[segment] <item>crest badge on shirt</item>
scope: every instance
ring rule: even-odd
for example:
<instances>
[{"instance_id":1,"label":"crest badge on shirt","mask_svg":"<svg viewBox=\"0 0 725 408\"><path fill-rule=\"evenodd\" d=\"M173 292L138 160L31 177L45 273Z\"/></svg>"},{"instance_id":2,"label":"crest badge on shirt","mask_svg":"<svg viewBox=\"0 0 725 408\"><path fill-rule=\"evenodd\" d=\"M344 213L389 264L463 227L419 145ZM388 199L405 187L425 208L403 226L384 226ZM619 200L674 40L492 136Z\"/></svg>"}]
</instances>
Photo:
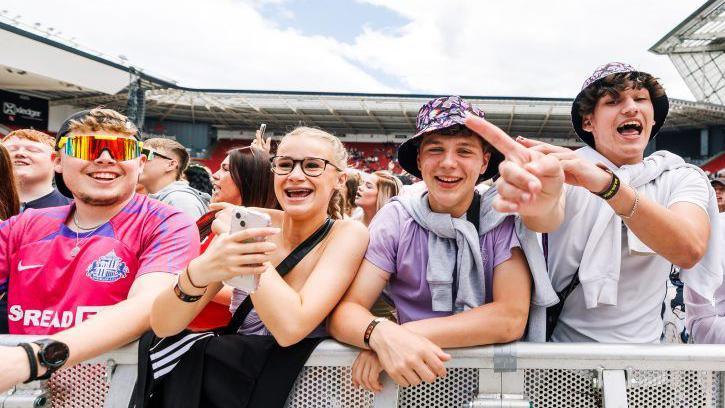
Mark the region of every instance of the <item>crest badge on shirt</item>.
<instances>
[{"instance_id":1,"label":"crest badge on shirt","mask_svg":"<svg viewBox=\"0 0 725 408\"><path fill-rule=\"evenodd\" d=\"M129 270L127 266L120 257L115 254L115 251L111 250L108 254L100 257L91 263L87 269L86 274L88 277L95 281L102 282L115 282L123 278L128 274Z\"/></svg>"}]
</instances>

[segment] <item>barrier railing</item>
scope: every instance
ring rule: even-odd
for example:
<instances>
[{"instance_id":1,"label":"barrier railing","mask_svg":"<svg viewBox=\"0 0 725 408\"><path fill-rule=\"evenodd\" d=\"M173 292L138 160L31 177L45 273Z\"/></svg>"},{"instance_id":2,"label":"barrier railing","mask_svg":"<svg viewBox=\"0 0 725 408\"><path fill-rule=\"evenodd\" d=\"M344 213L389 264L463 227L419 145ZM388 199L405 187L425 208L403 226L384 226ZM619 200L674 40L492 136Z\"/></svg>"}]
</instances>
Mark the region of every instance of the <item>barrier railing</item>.
<instances>
[{"instance_id":1,"label":"barrier railing","mask_svg":"<svg viewBox=\"0 0 725 408\"><path fill-rule=\"evenodd\" d=\"M287 407L546 407L725 407L725 345L639 345L514 343L505 345L446 350L454 357L447 363L448 375L434 383L399 389L386 375L382 377L384 390L376 395L352 386L350 368L357 354L356 349L328 340L320 344L308 360L287 401ZM0 396L0 407L70 407L87 406L126 407L136 376L136 345L132 344L72 368L60 371L44 384L27 384ZM28 339L20 336L0 336L0 344L12 345Z\"/></svg>"}]
</instances>

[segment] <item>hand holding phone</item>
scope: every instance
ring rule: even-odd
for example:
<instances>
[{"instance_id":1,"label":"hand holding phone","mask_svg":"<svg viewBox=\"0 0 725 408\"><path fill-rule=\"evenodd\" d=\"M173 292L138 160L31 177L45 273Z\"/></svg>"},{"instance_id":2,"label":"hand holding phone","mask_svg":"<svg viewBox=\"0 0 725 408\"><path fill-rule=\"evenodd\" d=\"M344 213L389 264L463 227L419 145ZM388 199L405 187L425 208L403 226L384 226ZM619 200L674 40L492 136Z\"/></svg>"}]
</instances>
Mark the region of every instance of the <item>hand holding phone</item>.
<instances>
[{"instance_id":1,"label":"hand holding phone","mask_svg":"<svg viewBox=\"0 0 725 408\"><path fill-rule=\"evenodd\" d=\"M271 137L265 139L266 125L264 122L260 126L259 130L257 130L255 135L255 139L250 146L266 151L264 152L270 153L271 149Z\"/></svg>"},{"instance_id":2,"label":"hand holding phone","mask_svg":"<svg viewBox=\"0 0 725 408\"><path fill-rule=\"evenodd\" d=\"M271 219L269 215L243 207L238 206L233 209L230 224L229 234L232 234L248 228L259 228L271 226ZM224 283L228 285L249 293L253 292L258 287L258 275L241 275L225 280ZM258 239L255 241L261 241L264 239ZM251 240L247 242L255 242Z\"/></svg>"}]
</instances>

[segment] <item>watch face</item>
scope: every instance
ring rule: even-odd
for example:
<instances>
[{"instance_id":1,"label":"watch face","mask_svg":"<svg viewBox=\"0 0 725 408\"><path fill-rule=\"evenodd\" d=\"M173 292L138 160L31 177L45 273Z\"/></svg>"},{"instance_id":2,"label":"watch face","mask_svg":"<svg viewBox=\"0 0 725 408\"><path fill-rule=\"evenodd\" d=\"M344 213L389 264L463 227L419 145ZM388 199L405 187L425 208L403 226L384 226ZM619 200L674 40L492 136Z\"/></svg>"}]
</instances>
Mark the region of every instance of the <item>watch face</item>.
<instances>
[{"instance_id":1,"label":"watch face","mask_svg":"<svg viewBox=\"0 0 725 408\"><path fill-rule=\"evenodd\" d=\"M69 354L69 350L66 344L59 342L54 341L47 344L42 353L43 358L48 366L52 367L56 367L60 366L65 363L67 359Z\"/></svg>"}]
</instances>

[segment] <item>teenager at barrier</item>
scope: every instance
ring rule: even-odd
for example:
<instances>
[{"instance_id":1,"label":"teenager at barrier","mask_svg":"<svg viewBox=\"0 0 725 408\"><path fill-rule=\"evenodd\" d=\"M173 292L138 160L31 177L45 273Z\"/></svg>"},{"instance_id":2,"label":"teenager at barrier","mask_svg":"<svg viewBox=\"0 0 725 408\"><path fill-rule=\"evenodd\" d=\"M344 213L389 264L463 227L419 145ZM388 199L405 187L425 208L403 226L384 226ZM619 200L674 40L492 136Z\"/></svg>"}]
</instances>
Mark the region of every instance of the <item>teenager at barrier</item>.
<instances>
[{"instance_id":1,"label":"teenager at barrier","mask_svg":"<svg viewBox=\"0 0 725 408\"><path fill-rule=\"evenodd\" d=\"M424 180L428 192L395 198L380 210L370 225L370 244L354 282L330 319L330 331L336 339L363 349L353 366L353 382L375 391L382 390L378 377L383 369L401 386L433 381L446 373L444 364L450 357L442 348L471 346L514 341L524 336L531 300L532 320L527 339L544 341L543 308L557 302L545 269L545 262L535 234L523 225L547 232L557 227L563 215L561 196L563 173L558 161L540 154L507 160L498 186L506 196L516 188L512 183L521 179L534 190L526 202L514 208L492 188L481 195L475 193L475 184L495 176L503 159L501 152L470 129L466 116L483 117L483 112L458 97L443 97L428 101L417 115L417 134L399 147L398 154L400 165L409 173ZM385 287L397 310L398 323L373 316L369 310ZM527 154L526 150L504 135L512 149ZM488 129L483 133L502 132L484 120L479 119ZM523 215L523 220L497 212L517 211Z\"/></svg>"},{"instance_id":2,"label":"teenager at barrier","mask_svg":"<svg viewBox=\"0 0 725 408\"><path fill-rule=\"evenodd\" d=\"M249 228L229 235L231 207L219 213L214 225L216 237L204 253L192 261L174 286L161 293L153 304L151 324L156 336L176 336L163 342L151 335L142 338L139 364L140 372L134 398L135 407L160 406L260 406L268 407L283 406L291 388L308 355L326 334L324 321L353 280L368 243L368 230L357 221L329 218L327 208L331 198L345 181L347 153L339 139L321 130L301 127L285 135L271 161L271 170L274 174L274 191L283 211L257 209L271 216L271 227ZM236 290L231 303L237 308L224 335L216 336L211 333L180 333L222 287L222 281L248 273L258 275L258 287L250 294ZM262 238L267 239L260 242L243 242ZM340 208L328 211L340 215Z\"/></svg>"},{"instance_id":3,"label":"teenager at barrier","mask_svg":"<svg viewBox=\"0 0 725 408\"><path fill-rule=\"evenodd\" d=\"M645 147L665 123L669 106L667 95L656 78L623 63L610 63L596 69L585 82L572 107L572 122L577 135L588 145L575 151L520 137L519 142L534 151L556 157L560 160L566 176L566 202L565 219L560 228L548 235L548 267L552 282L561 299L558 307L549 310L549 338L556 342L659 343L662 332L661 311L671 264L682 267L680 276L686 287L709 300L722 280L722 241L715 197L704 172L668 151L657 151L644 158Z\"/></svg>"},{"instance_id":4,"label":"teenager at barrier","mask_svg":"<svg viewBox=\"0 0 725 408\"><path fill-rule=\"evenodd\" d=\"M111 109L94 109L76 113L64 122L56 136L56 184L61 192L75 198L71 205L37 210L30 209L0 224L0 283L6 284L10 334L48 335L48 338L14 347L0 347L0 392L22 381L46 378L57 369L79 363L130 342L148 330L151 305L159 292L171 286L177 272L198 254L199 240L193 221L180 211L133 192L145 160L137 128L126 117Z\"/></svg>"}]
</instances>

